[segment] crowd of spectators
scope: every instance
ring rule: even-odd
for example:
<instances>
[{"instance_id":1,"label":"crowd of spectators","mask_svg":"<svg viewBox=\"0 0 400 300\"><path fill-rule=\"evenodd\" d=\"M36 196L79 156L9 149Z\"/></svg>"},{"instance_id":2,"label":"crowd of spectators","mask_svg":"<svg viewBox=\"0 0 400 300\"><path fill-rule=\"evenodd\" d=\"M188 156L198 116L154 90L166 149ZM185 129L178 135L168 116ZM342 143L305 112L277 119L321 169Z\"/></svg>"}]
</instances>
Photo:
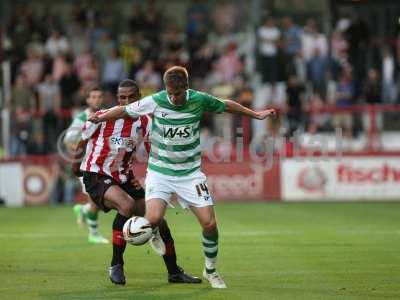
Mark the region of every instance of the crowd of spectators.
<instances>
[{"instance_id":1,"label":"crowd of spectators","mask_svg":"<svg viewBox=\"0 0 400 300\"><path fill-rule=\"evenodd\" d=\"M358 18L341 18L334 24L329 35L321 31L321 27L315 19L309 19L302 25L290 17L267 16L263 22L250 31L242 16L243 10L235 4L223 2L212 7L194 1L186 11L184 26L180 26L172 20L167 20L155 1L149 1L144 8L134 4L123 31L112 26L116 18L122 18L84 5L73 7L66 18L60 18L55 15L37 15L22 8L15 10L7 20L2 44L12 68L12 91L7 103L12 115L10 150L11 156L29 154L46 154L55 152L57 137L69 124L74 113L82 109L88 87L99 84L105 89L107 106L115 104L115 94L118 82L127 77L135 79L141 87L143 95L152 93L162 88L162 74L171 65L182 65L188 67L192 88L203 90L224 98L232 98L247 106L259 109L272 105L281 111L281 117L272 122L259 122L245 128L258 133L277 134L281 131L290 136L296 130L313 133L331 129L335 126L342 127L346 135L354 136L354 117L348 113L334 113L314 114L305 112L329 105L343 109L357 103L398 103L400 51L400 39L395 37L379 38L373 35L367 23ZM207 115L203 122L205 136L221 135L230 137L234 127L245 124L239 119L226 120ZM249 63L249 57L255 58L254 63Z\"/></svg>"}]
</instances>

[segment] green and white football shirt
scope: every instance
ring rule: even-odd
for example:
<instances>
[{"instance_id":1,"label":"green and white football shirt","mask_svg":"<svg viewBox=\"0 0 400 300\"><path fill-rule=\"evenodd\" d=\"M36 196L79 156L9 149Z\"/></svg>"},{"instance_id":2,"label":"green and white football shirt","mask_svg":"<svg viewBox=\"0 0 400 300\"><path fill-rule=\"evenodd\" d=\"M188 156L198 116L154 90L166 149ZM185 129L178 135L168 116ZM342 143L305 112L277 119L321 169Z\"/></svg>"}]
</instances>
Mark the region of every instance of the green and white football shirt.
<instances>
[{"instance_id":1,"label":"green and white football shirt","mask_svg":"<svg viewBox=\"0 0 400 300\"><path fill-rule=\"evenodd\" d=\"M175 105L171 103L166 91L164 90L146 97L134 103L127 105L125 109L129 116L135 118L141 115L152 114L153 119L150 137L151 147L148 164L148 169L165 175L176 176L185 176L199 169L201 165L200 126L200 121L204 112L212 112L221 113L225 111L226 107L224 101L205 93L188 89L186 95L186 102L180 106Z\"/></svg>"},{"instance_id":2,"label":"green and white football shirt","mask_svg":"<svg viewBox=\"0 0 400 300\"><path fill-rule=\"evenodd\" d=\"M86 110L77 114L74 118L71 124L68 128L65 135L64 139L64 143L71 144L76 144L80 142L83 127L88 118L90 111L91 110L87 109Z\"/></svg>"}]
</instances>

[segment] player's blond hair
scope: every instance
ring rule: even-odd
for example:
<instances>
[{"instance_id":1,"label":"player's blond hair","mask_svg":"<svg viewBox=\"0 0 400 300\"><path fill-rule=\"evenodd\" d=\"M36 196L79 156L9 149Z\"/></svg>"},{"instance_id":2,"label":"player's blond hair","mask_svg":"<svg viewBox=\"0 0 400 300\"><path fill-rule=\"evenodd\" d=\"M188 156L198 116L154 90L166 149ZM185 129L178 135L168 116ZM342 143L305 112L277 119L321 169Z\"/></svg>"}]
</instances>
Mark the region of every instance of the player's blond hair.
<instances>
[{"instance_id":1,"label":"player's blond hair","mask_svg":"<svg viewBox=\"0 0 400 300\"><path fill-rule=\"evenodd\" d=\"M190 85L189 84L188 80L189 78L188 74L187 69L181 66L174 66L170 68L164 73L163 80L165 85L171 86L175 88L186 88Z\"/></svg>"}]
</instances>

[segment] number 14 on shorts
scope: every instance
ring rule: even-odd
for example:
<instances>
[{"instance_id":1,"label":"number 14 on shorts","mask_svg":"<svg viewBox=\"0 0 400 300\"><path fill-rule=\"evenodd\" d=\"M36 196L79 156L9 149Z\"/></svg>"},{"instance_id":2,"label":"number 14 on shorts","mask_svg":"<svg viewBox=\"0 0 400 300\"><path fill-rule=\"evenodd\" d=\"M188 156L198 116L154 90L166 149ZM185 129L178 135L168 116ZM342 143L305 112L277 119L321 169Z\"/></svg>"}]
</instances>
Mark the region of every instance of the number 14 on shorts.
<instances>
[{"instance_id":1,"label":"number 14 on shorts","mask_svg":"<svg viewBox=\"0 0 400 300\"><path fill-rule=\"evenodd\" d=\"M204 197L204 198L206 201L211 199L211 198L208 187L206 182L201 182L203 183L200 183L195 186L197 193L199 197Z\"/></svg>"}]
</instances>

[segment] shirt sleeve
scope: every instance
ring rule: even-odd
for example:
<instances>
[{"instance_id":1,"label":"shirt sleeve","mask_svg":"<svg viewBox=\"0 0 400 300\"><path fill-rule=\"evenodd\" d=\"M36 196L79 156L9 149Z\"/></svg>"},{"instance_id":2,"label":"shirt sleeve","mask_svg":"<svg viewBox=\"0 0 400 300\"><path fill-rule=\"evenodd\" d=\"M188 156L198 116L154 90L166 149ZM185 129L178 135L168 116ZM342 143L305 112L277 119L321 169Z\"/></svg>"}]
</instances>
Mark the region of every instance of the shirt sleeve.
<instances>
[{"instance_id":1,"label":"shirt sleeve","mask_svg":"<svg viewBox=\"0 0 400 300\"><path fill-rule=\"evenodd\" d=\"M151 145L150 142L150 135L151 123L151 119L147 116L143 116L142 115L141 120L142 138L144 142L144 146L146 150L147 154L151 153L150 152Z\"/></svg>"},{"instance_id":2,"label":"shirt sleeve","mask_svg":"<svg viewBox=\"0 0 400 300\"><path fill-rule=\"evenodd\" d=\"M221 113L226 111L226 105L224 101L218 98L213 96L206 93L202 93L204 106L205 111L213 112L217 113Z\"/></svg>"},{"instance_id":3,"label":"shirt sleeve","mask_svg":"<svg viewBox=\"0 0 400 300\"><path fill-rule=\"evenodd\" d=\"M84 125L84 121L83 121L79 118L75 118L72 123L68 128L64 137L64 143L67 144L75 144L79 142L81 138L82 129Z\"/></svg>"},{"instance_id":4,"label":"shirt sleeve","mask_svg":"<svg viewBox=\"0 0 400 300\"><path fill-rule=\"evenodd\" d=\"M101 124L102 123L97 123L97 124L87 121L84 124L83 129L82 127L82 132L81 136L82 140L87 140L92 137Z\"/></svg>"},{"instance_id":5,"label":"shirt sleeve","mask_svg":"<svg viewBox=\"0 0 400 300\"><path fill-rule=\"evenodd\" d=\"M135 118L145 115L153 113L156 107L156 103L151 95L146 97L145 97L140 100L125 106L125 111L130 117Z\"/></svg>"}]
</instances>

